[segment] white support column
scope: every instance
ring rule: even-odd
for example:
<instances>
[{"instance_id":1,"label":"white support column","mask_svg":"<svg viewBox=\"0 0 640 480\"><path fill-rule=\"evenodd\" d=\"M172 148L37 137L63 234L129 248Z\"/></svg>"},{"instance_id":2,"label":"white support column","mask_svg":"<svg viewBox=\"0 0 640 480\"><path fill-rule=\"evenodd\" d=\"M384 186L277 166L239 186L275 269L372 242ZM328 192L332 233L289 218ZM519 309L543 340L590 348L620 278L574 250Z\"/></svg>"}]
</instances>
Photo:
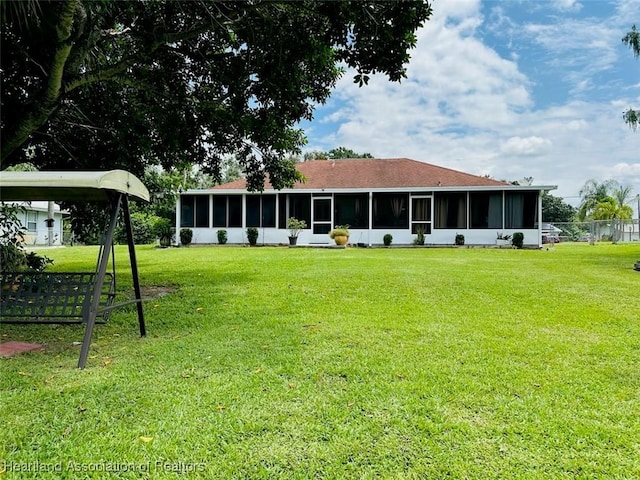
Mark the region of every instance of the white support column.
<instances>
[{"instance_id":1,"label":"white support column","mask_svg":"<svg viewBox=\"0 0 640 480\"><path fill-rule=\"evenodd\" d=\"M208 227L209 229L213 228L213 195L208 195L209 201L209 212Z\"/></svg>"},{"instance_id":2,"label":"white support column","mask_svg":"<svg viewBox=\"0 0 640 480\"><path fill-rule=\"evenodd\" d=\"M48 216L47 220L48 236L48 246L52 246L54 243L54 225L55 221L54 212L54 202L49 200L48 205Z\"/></svg>"},{"instance_id":3,"label":"white support column","mask_svg":"<svg viewBox=\"0 0 640 480\"><path fill-rule=\"evenodd\" d=\"M541 249L542 247L542 228L543 224L542 219L542 199L544 191L545 190L540 190L538 194L538 244Z\"/></svg>"},{"instance_id":4,"label":"white support column","mask_svg":"<svg viewBox=\"0 0 640 480\"><path fill-rule=\"evenodd\" d=\"M369 191L369 215L368 236L368 244L370 248L372 245L371 239L372 235L373 215L373 192Z\"/></svg>"},{"instance_id":5,"label":"white support column","mask_svg":"<svg viewBox=\"0 0 640 480\"><path fill-rule=\"evenodd\" d=\"M176 232L179 232L181 221L181 195L179 192L176 201Z\"/></svg>"}]
</instances>

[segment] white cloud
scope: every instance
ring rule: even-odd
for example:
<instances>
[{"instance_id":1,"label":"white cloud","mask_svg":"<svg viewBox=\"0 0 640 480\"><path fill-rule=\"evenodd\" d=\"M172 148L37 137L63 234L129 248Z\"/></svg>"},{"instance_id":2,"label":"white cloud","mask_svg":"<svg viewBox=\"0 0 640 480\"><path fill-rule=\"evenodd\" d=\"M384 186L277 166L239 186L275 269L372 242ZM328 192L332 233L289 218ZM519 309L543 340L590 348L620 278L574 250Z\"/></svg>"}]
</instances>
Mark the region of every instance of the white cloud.
<instances>
[{"instance_id":1,"label":"white cloud","mask_svg":"<svg viewBox=\"0 0 640 480\"><path fill-rule=\"evenodd\" d=\"M504 142L501 148L501 152L510 155L517 155L532 156L539 155L549 152L552 146L552 142L547 139L535 136L528 137L524 138L518 136L509 138L506 142Z\"/></svg>"},{"instance_id":2,"label":"white cloud","mask_svg":"<svg viewBox=\"0 0 640 480\"><path fill-rule=\"evenodd\" d=\"M613 166L612 176L617 179L624 183L625 183L625 180L630 180L635 177L636 182L640 182L640 163L628 164L630 163L619 163Z\"/></svg>"},{"instance_id":3,"label":"white cloud","mask_svg":"<svg viewBox=\"0 0 640 480\"><path fill-rule=\"evenodd\" d=\"M407 70L407 78L400 84L392 84L380 75L372 77L367 87L359 88L353 84L351 72L342 78L327 105L319 107L316 116L322 118L323 110L331 116L317 122L310 148L330 149L340 145L381 157L408 157L480 175L488 174L498 179L513 180L533 176L535 184L558 185L556 193L574 204L579 203L578 192L587 179L615 178L632 185L635 193L640 193L638 154L640 150L640 133L633 134L622 121L622 112L633 102L624 96L625 88L618 89L618 96L603 100L588 92L595 92L601 82L591 72L606 70L614 60L623 34L599 19L568 19L556 24L531 23L528 30L520 30L519 35L536 35L530 47L517 52L503 51L503 55L482 40L482 28L487 29L479 1L437 2L434 16L418 34L419 41ZM567 79L583 89L544 107L535 104L532 92L536 78L528 78L519 67L521 62L528 62ZM519 27L498 7L492 7L490 19L506 26ZM316 135L321 128L326 132L330 128L321 138Z\"/></svg>"},{"instance_id":4,"label":"white cloud","mask_svg":"<svg viewBox=\"0 0 640 480\"><path fill-rule=\"evenodd\" d=\"M580 3L575 0L554 0L552 3L553 7L558 10L563 12L574 11L578 11L583 7Z\"/></svg>"}]
</instances>

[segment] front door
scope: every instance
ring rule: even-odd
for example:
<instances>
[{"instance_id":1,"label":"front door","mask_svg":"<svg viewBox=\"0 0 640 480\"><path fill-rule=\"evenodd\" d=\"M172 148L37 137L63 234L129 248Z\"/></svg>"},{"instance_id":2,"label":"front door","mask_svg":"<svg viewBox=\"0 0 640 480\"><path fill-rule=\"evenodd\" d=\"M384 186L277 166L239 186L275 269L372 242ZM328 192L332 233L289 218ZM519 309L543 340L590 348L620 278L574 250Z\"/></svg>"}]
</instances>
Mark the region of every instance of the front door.
<instances>
[{"instance_id":1,"label":"front door","mask_svg":"<svg viewBox=\"0 0 640 480\"><path fill-rule=\"evenodd\" d=\"M312 220L313 243L329 243L330 241L328 234L332 227L332 197L313 197Z\"/></svg>"}]
</instances>

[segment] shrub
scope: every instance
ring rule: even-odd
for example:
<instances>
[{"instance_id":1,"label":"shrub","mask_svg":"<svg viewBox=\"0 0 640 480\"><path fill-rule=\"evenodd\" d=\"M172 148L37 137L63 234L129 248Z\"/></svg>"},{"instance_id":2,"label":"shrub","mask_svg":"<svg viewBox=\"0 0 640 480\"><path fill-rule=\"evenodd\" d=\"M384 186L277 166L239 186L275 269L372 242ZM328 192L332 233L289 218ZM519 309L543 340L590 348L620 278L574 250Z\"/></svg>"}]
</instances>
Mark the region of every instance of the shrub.
<instances>
[{"instance_id":1,"label":"shrub","mask_svg":"<svg viewBox=\"0 0 640 480\"><path fill-rule=\"evenodd\" d=\"M23 270L26 264L26 259L24 249L24 240L25 230L19 219L19 214L26 211L25 207L15 204L8 204L2 203L0 206L0 268L2 271L15 272Z\"/></svg>"},{"instance_id":2,"label":"shrub","mask_svg":"<svg viewBox=\"0 0 640 480\"><path fill-rule=\"evenodd\" d=\"M149 244L154 242L156 238L155 228L156 224L160 217L155 216L155 215L142 212L135 212L131 214L131 223L133 236L135 244ZM114 235L116 243L127 244L126 230L124 225L118 225Z\"/></svg>"},{"instance_id":3,"label":"shrub","mask_svg":"<svg viewBox=\"0 0 640 480\"><path fill-rule=\"evenodd\" d=\"M460 246L464 245L465 243L465 238L463 234L456 234L455 239L455 245Z\"/></svg>"},{"instance_id":4,"label":"shrub","mask_svg":"<svg viewBox=\"0 0 640 480\"><path fill-rule=\"evenodd\" d=\"M414 246L415 245L424 245L425 241L425 231L423 227L417 227L416 232L416 236L413 241Z\"/></svg>"},{"instance_id":5,"label":"shrub","mask_svg":"<svg viewBox=\"0 0 640 480\"><path fill-rule=\"evenodd\" d=\"M26 265L28 269L34 272L43 272L47 267L47 266L52 264L55 262L47 256L41 256L33 252L31 252L26 255Z\"/></svg>"},{"instance_id":6,"label":"shrub","mask_svg":"<svg viewBox=\"0 0 640 480\"><path fill-rule=\"evenodd\" d=\"M247 230L247 237L249 244L253 246L256 245L259 234L258 228L254 227L248 227Z\"/></svg>"},{"instance_id":7,"label":"shrub","mask_svg":"<svg viewBox=\"0 0 640 480\"><path fill-rule=\"evenodd\" d=\"M218 243L223 245L227 243L228 239L227 234L227 230L225 229L221 229L217 231L217 235Z\"/></svg>"},{"instance_id":8,"label":"shrub","mask_svg":"<svg viewBox=\"0 0 640 480\"><path fill-rule=\"evenodd\" d=\"M524 239L524 234L521 232L515 232L512 239L512 243L515 247L519 249L523 247Z\"/></svg>"},{"instance_id":9,"label":"shrub","mask_svg":"<svg viewBox=\"0 0 640 480\"><path fill-rule=\"evenodd\" d=\"M385 234L383 238L383 242L386 247L387 245L387 247L391 245L393 238L394 237L390 234Z\"/></svg>"},{"instance_id":10,"label":"shrub","mask_svg":"<svg viewBox=\"0 0 640 480\"><path fill-rule=\"evenodd\" d=\"M26 265L26 259L25 252L20 248L13 244L0 244L0 271L15 272L22 271Z\"/></svg>"},{"instance_id":11,"label":"shrub","mask_svg":"<svg viewBox=\"0 0 640 480\"><path fill-rule=\"evenodd\" d=\"M191 244L193 236L193 230L189 228L184 228L180 230L180 240L181 244L185 246L189 246Z\"/></svg>"}]
</instances>

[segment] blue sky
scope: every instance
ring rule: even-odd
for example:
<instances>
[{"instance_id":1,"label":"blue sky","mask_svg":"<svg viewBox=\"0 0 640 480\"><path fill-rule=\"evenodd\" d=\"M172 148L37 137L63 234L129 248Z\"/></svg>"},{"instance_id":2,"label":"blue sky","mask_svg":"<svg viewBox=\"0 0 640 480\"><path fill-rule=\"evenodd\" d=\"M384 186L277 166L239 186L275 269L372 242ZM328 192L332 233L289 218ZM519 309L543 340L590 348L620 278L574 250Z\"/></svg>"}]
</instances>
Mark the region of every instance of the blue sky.
<instances>
[{"instance_id":1,"label":"blue sky","mask_svg":"<svg viewBox=\"0 0 640 480\"><path fill-rule=\"evenodd\" d=\"M640 62L620 40L634 23L640 28L640 0L609 1L599 0L515 0L509 1L435 0L433 17L418 33L418 44L407 70L407 78L400 84L388 82L384 76L374 76L366 87L359 88L352 82L353 72L348 72L339 82L330 100L316 109L313 121L302 124L309 142L304 151L323 150L343 146L381 158L406 157L472 173L511 181L534 176L534 184L559 186L553 193L573 204L579 203L578 193L585 180L613 178L633 188L634 195L640 193L640 131L634 133L623 123L622 114L629 107L640 108Z\"/></svg>"}]
</instances>

